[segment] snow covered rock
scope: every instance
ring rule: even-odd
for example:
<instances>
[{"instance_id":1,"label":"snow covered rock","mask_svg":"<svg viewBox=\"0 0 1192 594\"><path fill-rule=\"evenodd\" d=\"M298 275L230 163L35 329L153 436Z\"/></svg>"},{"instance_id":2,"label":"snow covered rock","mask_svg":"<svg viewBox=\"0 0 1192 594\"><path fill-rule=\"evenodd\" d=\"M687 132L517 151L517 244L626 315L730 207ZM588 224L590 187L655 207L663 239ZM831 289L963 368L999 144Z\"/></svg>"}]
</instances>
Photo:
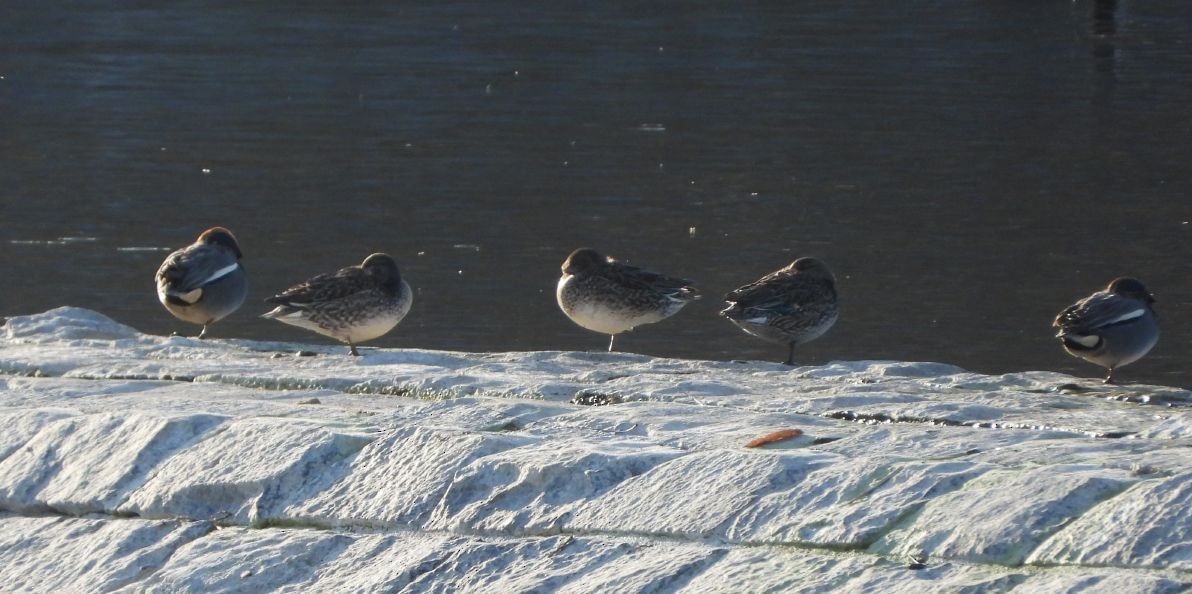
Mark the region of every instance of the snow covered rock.
<instances>
[{"instance_id":1,"label":"snow covered rock","mask_svg":"<svg viewBox=\"0 0 1192 594\"><path fill-rule=\"evenodd\" d=\"M986 377L944 364L860 361L790 369L776 364L674 360L621 353L470 353L363 349L364 357L346 357L341 347L147 336L87 309L63 308L7 320L0 342L0 591L240 592L565 592L1010 591L1177 592L1192 585L1192 393L1158 386L1113 386L1040 371ZM752 449L745 444L768 433L797 428L802 434Z\"/></svg>"}]
</instances>

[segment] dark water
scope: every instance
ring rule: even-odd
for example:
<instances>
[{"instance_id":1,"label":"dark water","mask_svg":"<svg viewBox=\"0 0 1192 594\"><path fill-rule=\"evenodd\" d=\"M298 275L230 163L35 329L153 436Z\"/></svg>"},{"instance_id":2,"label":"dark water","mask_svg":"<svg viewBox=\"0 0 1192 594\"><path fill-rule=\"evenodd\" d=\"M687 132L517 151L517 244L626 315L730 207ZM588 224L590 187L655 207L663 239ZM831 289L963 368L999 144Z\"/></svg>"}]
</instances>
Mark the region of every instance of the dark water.
<instances>
[{"instance_id":1,"label":"dark water","mask_svg":"<svg viewBox=\"0 0 1192 594\"><path fill-rule=\"evenodd\" d=\"M1048 324L1062 307L1122 274L1137 275L1156 293L1164 334L1152 355L1121 372L1122 379L1192 386L1192 224L1192 2L959 0L911 3L868 0L645 6L611 3L581 5L471 2L425 7L365 3L251 3L19 2L8 0L0 35L0 315L28 313L66 304L93 308L148 332L198 331L172 319L155 300L152 274L167 252L126 248L177 248L210 225L228 225L240 238L253 286L249 304L213 328L214 336L323 341L317 336L261 319L264 297L308 276L357 262L373 250L394 254L418 293L411 315L380 346L475 350L602 349L608 340L570 324L553 302L558 266L569 250L585 244L645 267L695 279L707 296L675 317L618 339L623 350L680 357L782 359L784 349L752 339L715 315L721 294L804 255L819 255L837 271L844 310L838 326L798 355L808 364L837 359L938 360L990 373L1045 368L1095 377L1101 370L1063 354Z\"/></svg>"}]
</instances>

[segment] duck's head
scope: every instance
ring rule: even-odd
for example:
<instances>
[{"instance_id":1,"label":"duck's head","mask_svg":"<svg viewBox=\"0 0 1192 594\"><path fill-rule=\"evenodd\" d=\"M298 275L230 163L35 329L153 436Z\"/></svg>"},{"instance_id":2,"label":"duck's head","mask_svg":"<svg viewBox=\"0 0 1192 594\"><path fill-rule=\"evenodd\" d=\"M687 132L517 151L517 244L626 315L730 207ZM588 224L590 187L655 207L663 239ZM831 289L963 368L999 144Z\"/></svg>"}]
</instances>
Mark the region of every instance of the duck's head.
<instances>
[{"instance_id":1,"label":"duck's head","mask_svg":"<svg viewBox=\"0 0 1192 594\"><path fill-rule=\"evenodd\" d=\"M242 253L234 236L228 229L221 227L212 227L201 233L196 241L201 244L220 246L230 251L239 259L243 257Z\"/></svg>"},{"instance_id":2,"label":"duck's head","mask_svg":"<svg viewBox=\"0 0 1192 594\"><path fill-rule=\"evenodd\" d=\"M587 248L579 248L572 252L563 263L561 271L565 274L572 275L594 268L603 264L607 263L608 259L593 249Z\"/></svg>"},{"instance_id":3,"label":"duck's head","mask_svg":"<svg viewBox=\"0 0 1192 594\"><path fill-rule=\"evenodd\" d=\"M794 261L788 268L799 275L826 279L834 281L834 275L825 263L818 259L813 257L801 257Z\"/></svg>"},{"instance_id":4,"label":"duck's head","mask_svg":"<svg viewBox=\"0 0 1192 594\"><path fill-rule=\"evenodd\" d=\"M1115 294L1141 300L1148 304L1153 304L1155 300L1153 296L1141 281L1131 277L1120 277L1115 279L1107 286L1106 291Z\"/></svg>"},{"instance_id":5,"label":"duck's head","mask_svg":"<svg viewBox=\"0 0 1192 594\"><path fill-rule=\"evenodd\" d=\"M369 256L361 263L360 268L379 282L388 289L395 292L400 288L401 280L400 272L394 259L389 255L382 253L374 253Z\"/></svg>"}]
</instances>

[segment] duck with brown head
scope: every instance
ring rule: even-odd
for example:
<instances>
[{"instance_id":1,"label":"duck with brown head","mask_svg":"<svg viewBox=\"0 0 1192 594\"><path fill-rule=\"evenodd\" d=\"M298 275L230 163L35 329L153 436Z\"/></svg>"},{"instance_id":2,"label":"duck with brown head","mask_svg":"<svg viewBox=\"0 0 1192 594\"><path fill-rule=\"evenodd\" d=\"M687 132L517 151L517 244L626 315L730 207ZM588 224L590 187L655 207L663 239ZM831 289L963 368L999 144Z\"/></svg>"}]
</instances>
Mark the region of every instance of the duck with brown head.
<instances>
[{"instance_id":1,"label":"duck with brown head","mask_svg":"<svg viewBox=\"0 0 1192 594\"><path fill-rule=\"evenodd\" d=\"M156 272L157 293L160 301L170 313L179 319L203 326L198 338L205 337L210 324L220 320L238 309L247 295L247 282L244 266L238 261L243 257L237 242L231 231L221 227L214 227L202 232L194 243L170 254Z\"/></svg>"},{"instance_id":2,"label":"duck with brown head","mask_svg":"<svg viewBox=\"0 0 1192 594\"><path fill-rule=\"evenodd\" d=\"M1153 310L1154 298L1140 280L1128 277L1114 279L1104 290L1096 292L1064 309L1052 323L1059 330L1056 335L1068 353L1106 368L1108 372L1104 379L1104 383L1113 383L1115 370L1136 361L1148 353L1158 341L1159 333L1157 318Z\"/></svg>"}]
</instances>

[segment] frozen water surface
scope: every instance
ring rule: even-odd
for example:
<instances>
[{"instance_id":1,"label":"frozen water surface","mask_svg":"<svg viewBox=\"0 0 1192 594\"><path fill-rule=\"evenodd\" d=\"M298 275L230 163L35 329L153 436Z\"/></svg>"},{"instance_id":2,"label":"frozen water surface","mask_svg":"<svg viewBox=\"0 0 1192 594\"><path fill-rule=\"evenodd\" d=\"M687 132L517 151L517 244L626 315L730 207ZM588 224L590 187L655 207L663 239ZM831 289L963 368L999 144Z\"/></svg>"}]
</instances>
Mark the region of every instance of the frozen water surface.
<instances>
[{"instance_id":1,"label":"frozen water surface","mask_svg":"<svg viewBox=\"0 0 1192 594\"><path fill-rule=\"evenodd\" d=\"M769 363L661 359L625 353L474 353L366 349L353 359L341 347L151 336L84 309L63 308L7 320L0 348L0 591L236 592L646 592L933 591L1178 592L1192 585L1192 393L1156 385L1110 386L1044 371L987 377L939 363L860 361L791 369ZM743 444L770 432L795 428L804 435L753 450Z\"/></svg>"}]
</instances>

